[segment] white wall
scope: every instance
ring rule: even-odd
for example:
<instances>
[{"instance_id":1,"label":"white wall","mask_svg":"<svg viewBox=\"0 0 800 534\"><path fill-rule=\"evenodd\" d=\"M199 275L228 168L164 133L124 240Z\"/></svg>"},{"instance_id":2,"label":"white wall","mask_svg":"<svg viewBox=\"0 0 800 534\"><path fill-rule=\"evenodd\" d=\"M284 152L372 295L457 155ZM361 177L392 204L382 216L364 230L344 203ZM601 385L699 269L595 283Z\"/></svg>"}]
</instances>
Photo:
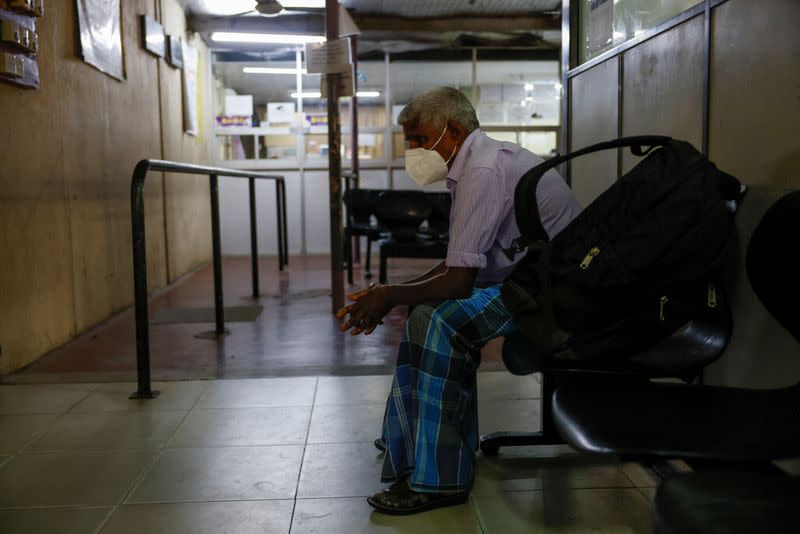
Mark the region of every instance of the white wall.
<instances>
[{"instance_id":1,"label":"white wall","mask_svg":"<svg viewBox=\"0 0 800 534\"><path fill-rule=\"evenodd\" d=\"M221 228L221 245L223 254L236 255L250 255L249 191L248 180L239 178L220 177L219 182L219 193ZM277 238L275 192L275 182L266 180L256 180L256 197L258 248L260 255L277 255ZM290 254L300 254L302 237L301 226L302 216L300 202L300 172L276 172L285 177L287 202L288 246Z\"/></svg>"}]
</instances>

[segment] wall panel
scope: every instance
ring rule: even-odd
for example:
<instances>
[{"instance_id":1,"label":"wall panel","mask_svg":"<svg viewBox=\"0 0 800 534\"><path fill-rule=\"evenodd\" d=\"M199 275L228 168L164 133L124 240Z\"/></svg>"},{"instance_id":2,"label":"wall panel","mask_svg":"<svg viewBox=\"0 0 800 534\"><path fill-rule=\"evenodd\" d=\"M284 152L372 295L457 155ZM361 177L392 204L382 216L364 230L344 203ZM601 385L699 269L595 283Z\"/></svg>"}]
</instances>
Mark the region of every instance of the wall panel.
<instances>
[{"instance_id":1,"label":"wall panel","mask_svg":"<svg viewBox=\"0 0 800 534\"><path fill-rule=\"evenodd\" d=\"M618 71L619 59L614 57L578 75L571 79L570 122L570 150L576 150L595 143L618 138ZM617 180L617 152L612 150L588 155L573 160L571 164L571 173L572 187L579 201L585 206L590 203L609 186Z\"/></svg>"},{"instance_id":2,"label":"wall panel","mask_svg":"<svg viewBox=\"0 0 800 534\"><path fill-rule=\"evenodd\" d=\"M729 0L712 11L712 41L710 99L710 128L709 151L711 157L720 167L750 184L769 184L800 188L800 135L797 130L800 119L800 38L797 27L800 16L800 2L793 0L765 0L758 2L743 0Z\"/></svg>"},{"instance_id":3,"label":"wall panel","mask_svg":"<svg viewBox=\"0 0 800 534\"><path fill-rule=\"evenodd\" d=\"M623 62L622 136L659 134L668 135L688 141L700 150L702 145L704 38L704 16L697 16L625 52ZM622 162L623 173L631 169L639 159L624 150Z\"/></svg>"}]
</instances>

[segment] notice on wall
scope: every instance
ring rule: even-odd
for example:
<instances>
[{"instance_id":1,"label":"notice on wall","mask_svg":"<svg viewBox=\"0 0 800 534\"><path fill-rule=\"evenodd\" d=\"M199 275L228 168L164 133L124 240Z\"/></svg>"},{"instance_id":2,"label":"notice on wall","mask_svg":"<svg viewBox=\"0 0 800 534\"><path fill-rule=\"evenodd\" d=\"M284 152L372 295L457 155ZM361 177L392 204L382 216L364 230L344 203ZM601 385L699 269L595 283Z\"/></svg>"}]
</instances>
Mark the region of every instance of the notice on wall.
<instances>
[{"instance_id":1,"label":"notice on wall","mask_svg":"<svg viewBox=\"0 0 800 534\"><path fill-rule=\"evenodd\" d=\"M289 123L293 123L295 119L295 102L272 102L267 104L267 119L270 124Z\"/></svg>"},{"instance_id":2,"label":"notice on wall","mask_svg":"<svg viewBox=\"0 0 800 534\"><path fill-rule=\"evenodd\" d=\"M305 49L306 69L309 74L316 73L345 73L352 70L352 61L350 43L348 38L329 40L322 43L310 43L306 44Z\"/></svg>"},{"instance_id":3,"label":"notice on wall","mask_svg":"<svg viewBox=\"0 0 800 534\"><path fill-rule=\"evenodd\" d=\"M184 130L191 135L197 136L199 133L199 124L198 95L199 91L198 74L199 54L197 48L181 41L183 61L183 69L182 73L183 85Z\"/></svg>"},{"instance_id":4,"label":"notice on wall","mask_svg":"<svg viewBox=\"0 0 800 534\"><path fill-rule=\"evenodd\" d=\"M336 93L338 97L342 97L355 96L355 78L352 64L349 67L349 72L331 73L332 75L336 77ZM328 98L327 91L328 88L327 75L323 75L321 78L321 87L320 85L321 98Z\"/></svg>"},{"instance_id":5,"label":"notice on wall","mask_svg":"<svg viewBox=\"0 0 800 534\"><path fill-rule=\"evenodd\" d=\"M120 0L76 0L81 48L81 54L86 62L103 72L119 80L124 80L121 34Z\"/></svg>"}]
</instances>

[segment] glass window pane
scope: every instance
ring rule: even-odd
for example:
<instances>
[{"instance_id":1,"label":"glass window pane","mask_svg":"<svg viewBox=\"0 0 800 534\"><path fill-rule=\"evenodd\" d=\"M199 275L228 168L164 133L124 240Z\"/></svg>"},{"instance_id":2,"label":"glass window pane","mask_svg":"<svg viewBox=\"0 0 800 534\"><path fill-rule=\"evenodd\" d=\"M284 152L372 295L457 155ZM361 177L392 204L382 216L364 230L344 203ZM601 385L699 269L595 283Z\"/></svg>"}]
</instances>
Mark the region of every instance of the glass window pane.
<instances>
[{"instance_id":1,"label":"glass window pane","mask_svg":"<svg viewBox=\"0 0 800 534\"><path fill-rule=\"evenodd\" d=\"M525 148L542 157L546 157L554 155L557 150L557 136L556 132L520 132L520 144Z\"/></svg>"},{"instance_id":2,"label":"glass window pane","mask_svg":"<svg viewBox=\"0 0 800 534\"><path fill-rule=\"evenodd\" d=\"M699 4L702 0L580 0L578 33L579 31L579 63L582 63L668 20L695 5Z\"/></svg>"},{"instance_id":3,"label":"glass window pane","mask_svg":"<svg viewBox=\"0 0 800 534\"><path fill-rule=\"evenodd\" d=\"M558 125L560 120L560 108L561 86L559 79L559 65L557 61L481 61L479 53L477 62L478 103L476 109L480 123L485 130L492 125Z\"/></svg>"}]
</instances>

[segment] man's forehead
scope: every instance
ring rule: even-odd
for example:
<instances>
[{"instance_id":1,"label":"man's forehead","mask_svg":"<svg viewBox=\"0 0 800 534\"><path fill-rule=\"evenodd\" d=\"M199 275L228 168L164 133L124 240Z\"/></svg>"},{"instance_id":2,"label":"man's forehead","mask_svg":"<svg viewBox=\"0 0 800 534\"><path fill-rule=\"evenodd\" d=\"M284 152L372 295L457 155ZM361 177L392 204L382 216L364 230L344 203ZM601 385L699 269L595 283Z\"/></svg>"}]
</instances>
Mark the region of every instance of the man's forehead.
<instances>
[{"instance_id":1,"label":"man's forehead","mask_svg":"<svg viewBox=\"0 0 800 534\"><path fill-rule=\"evenodd\" d=\"M406 136L424 136L429 134L430 126L428 123L421 119L408 124L403 125L403 131Z\"/></svg>"}]
</instances>

